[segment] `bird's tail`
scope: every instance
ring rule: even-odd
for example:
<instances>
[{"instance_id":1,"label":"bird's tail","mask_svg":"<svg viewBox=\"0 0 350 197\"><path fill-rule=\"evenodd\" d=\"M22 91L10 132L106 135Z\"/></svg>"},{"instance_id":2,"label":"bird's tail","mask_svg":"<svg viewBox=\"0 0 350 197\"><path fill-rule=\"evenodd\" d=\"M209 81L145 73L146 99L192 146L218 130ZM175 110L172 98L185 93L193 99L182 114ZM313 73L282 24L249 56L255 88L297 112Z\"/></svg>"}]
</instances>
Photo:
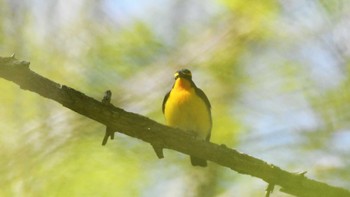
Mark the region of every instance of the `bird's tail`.
<instances>
[{"instance_id":1,"label":"bird's tail","mask_svg":"<svg viewBox=\"0 0 350 197\"><path fill-rule=\"evenodd\" d=\"M191 163L193 166L197 166L206 167L207 165L207 161L202 159L200 159L196 157L190 156L191 162Z\"/></svg>"}]
</instances>

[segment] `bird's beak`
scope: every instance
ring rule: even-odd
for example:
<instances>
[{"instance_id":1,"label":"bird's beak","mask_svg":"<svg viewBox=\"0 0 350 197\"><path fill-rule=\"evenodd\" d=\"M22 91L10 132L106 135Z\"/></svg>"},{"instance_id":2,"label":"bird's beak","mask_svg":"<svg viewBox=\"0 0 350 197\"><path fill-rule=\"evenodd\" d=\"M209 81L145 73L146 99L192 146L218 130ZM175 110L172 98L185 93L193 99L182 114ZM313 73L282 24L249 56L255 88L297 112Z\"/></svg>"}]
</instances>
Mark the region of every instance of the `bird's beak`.
<instances>
[{"instance_id":1,"label":"bird's beak","mask_svg":"<svg viewBox=\"0 0 350 197\"><path fill-rule=\"evenodd\" d=\"M175 81L178 77L179 78L185 77L185 74L181 71L177 71L174 75Z\"/></svg>"},{"instance_id":2,"label":"bird's beak","mask_svg":"<svg viewBox=\"0 0 350 197\"><path fill-rule=\"evenodd\" d=\"M179 78L180 76L181 78L180 72L176 72L174 75L175 80Z\"/></svg>"}]
</instances>

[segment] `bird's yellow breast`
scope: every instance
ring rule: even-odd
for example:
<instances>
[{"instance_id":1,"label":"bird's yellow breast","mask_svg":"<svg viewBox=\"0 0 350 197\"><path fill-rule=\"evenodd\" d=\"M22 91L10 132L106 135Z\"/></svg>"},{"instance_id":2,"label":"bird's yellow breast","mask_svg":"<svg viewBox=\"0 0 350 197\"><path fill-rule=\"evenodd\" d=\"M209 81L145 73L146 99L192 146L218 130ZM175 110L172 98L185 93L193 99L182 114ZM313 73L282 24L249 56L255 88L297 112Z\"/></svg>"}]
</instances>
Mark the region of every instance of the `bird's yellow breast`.
<instances>
[{"instance_id":1,"label":"bird's yellow breast","mask_svg":"<svg viewBox=\"0 0 350 197\"><path fill-rule=\"evenodd\" d=\"M176 86L176 83L171 92L165 105L164 113L167 125L174 127L179 128L183 130L195 132L199 139L206 139L211 129L211 123L210 114L208 109L205 103L196 93L193 87L187 88L182 87L184 86Z\"/></svg>"}]
</instances>

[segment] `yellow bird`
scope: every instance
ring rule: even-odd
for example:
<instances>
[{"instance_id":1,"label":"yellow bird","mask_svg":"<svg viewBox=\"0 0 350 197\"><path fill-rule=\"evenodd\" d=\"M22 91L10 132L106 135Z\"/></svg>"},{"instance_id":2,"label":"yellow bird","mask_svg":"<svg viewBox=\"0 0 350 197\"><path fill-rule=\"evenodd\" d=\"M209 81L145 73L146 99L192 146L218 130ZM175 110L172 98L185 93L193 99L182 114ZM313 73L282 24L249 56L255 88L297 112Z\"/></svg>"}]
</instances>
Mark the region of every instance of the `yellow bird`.
<instances>
[{"instance_id":1,"label":"yellow bird","mask_svg":"<svg viewBox=\"0 0 350 197\"><path fill-rule=\"evenodd\" d=\"M192 75L189 69L183 69L178 71L174 74L175 82L171 90L165 95L162 106L162 110L164 114L167 125L173 127L181 129L185 131L189 131L194 133L197 139L209 141L210 140L212 124L211 111L211 106L209 101L207 97L203 91L196 86L192 79ZM191 162L193 166L200 166L204 167L207 166L207 161L202 159L191 156Z\"/></svg>"}]
</instances>

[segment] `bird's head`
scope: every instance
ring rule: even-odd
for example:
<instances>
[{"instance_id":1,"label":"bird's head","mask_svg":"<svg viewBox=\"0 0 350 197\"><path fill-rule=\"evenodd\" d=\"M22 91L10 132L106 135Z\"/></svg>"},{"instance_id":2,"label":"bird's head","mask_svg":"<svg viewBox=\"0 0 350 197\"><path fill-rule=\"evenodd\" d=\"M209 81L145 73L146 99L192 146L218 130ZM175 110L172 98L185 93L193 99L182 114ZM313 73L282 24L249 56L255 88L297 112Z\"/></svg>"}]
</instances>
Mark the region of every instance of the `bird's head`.
<instances>
[{"instance_id":1,"label":"bird's head","mask_svg":"<svg viewBox=\"0 0 350 197\"><path fill-rule=\"evenodd\" d=\"M192 80L192 75L190 70L186 69L180 69L182 70L178 70L174 75L175 80L178 80L176 79L180 78L186 79L190 81Z\"/></svg>"},{"instance_id":2,"label":"bird's head","mask_svg":"<svg viewBox=\"0 0 350 197\"><path fill-rule=\"evenodd\" d=\"M180 69L182 70L178 70L174 75L175 81L174 88L186 89L190 89L195 86L192 80L192 75L190 70L186 69Z\"/></svg>"}]
</instances>

